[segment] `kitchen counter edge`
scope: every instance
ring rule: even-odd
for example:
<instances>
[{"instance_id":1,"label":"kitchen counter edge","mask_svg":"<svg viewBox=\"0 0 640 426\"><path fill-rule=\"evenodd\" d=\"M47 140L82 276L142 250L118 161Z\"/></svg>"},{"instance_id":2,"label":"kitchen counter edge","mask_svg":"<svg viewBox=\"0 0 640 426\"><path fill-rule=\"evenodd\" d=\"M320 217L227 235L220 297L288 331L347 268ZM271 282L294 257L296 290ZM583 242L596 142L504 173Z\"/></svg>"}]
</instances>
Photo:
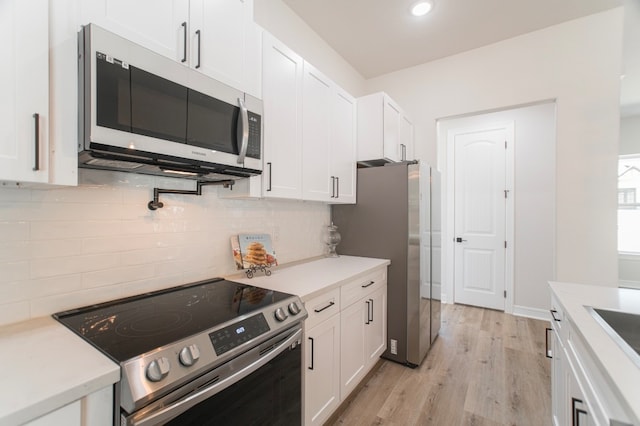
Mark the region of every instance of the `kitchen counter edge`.
<instances>
[{"instance_id":1,"label":"kitchen counter edge","mask_svg":"<svg viewBox=\"0 0 640 426\"><path fill-rule=\"evenodd\" d=\"M550 288L563 308L567 316L586 344L592 358L598 363L608 379L610 386L623 398L625 407L636 417L632 420L640 425L640 405L632 402L640 400L640 370L609 335L604 330L587 310L586 306L597 308L618 310L640 314L640 290L636 290L583 284L560 282L549 282Z\"/></svg>"},{"instance_id":2,"label":"kitchen counter edge","mask_svg":"<svg viewBox=\"0 0 640 426\"><path fill-rule=\"evenodd\" d=\"M10 391L3 394L0 404L0 426L22 424L36 419L68 404L81 399L96 391L112 385L120 379L120 367L61 324L50 317L42 317L0 327L0 351L3 361L0 367L0 382L3 388Z\"/></svg>"}]
</instances>

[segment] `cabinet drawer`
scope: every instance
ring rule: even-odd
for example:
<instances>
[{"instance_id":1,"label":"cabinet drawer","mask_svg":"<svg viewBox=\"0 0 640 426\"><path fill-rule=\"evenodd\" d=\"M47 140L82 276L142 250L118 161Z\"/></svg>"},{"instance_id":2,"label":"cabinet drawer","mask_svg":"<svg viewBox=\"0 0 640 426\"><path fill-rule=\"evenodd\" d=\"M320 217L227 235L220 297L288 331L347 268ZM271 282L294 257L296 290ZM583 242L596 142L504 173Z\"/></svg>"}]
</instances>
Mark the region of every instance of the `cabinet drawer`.
<instances>
[{"instance_id":1,"label":"cabinet drawer","mask_svg":"<svg viewBox=\"0 0 640 426\"><path fill-rule=\"evenodd\" d=\"M353 280L341 286L341 298L342 306L346 308L366 295L386 284L386 267L373 272L361 278Z\"/></svg>"},{"instance_id":2,"label":"cabinet drawer","mask_svg":"<svg viewBox=\"0 0 640 426\"><path fill-rule=\"evenodd\" d=\"M308 313L308 317L305 321L305 328L308 330L326 319L339 312L341 308L340 297L340 288L336 288L329 291L306 302L305 303L305 307Z\"/></svg>"}]
</instances>

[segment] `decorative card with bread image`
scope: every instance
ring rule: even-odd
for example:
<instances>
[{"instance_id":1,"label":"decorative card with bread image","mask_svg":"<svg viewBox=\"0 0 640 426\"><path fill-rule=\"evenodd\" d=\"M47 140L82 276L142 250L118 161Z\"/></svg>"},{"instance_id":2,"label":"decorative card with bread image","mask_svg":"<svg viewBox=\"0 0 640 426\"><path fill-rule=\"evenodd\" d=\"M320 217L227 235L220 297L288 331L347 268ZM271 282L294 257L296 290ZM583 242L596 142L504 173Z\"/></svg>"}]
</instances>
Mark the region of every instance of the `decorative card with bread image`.
<instances>
[{"instance_id":1,"label":"decorative card with bread image","mask_svg":"<svg viewBox=\"0 0 640 426\"><path fill-rule=\"evenodd\" d=\"M249 268L253 266L277 266L277 260L275 252L272 245L270 234L239 234L238 238L243 268Z\"/></svg>"}]
</instances>

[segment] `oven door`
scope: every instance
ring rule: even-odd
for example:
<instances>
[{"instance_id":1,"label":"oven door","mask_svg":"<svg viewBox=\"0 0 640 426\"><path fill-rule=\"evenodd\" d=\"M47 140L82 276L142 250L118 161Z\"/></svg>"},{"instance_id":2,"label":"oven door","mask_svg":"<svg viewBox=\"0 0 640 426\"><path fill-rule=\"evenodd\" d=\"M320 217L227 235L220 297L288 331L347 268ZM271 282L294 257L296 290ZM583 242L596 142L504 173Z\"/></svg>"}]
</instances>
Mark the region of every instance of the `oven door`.
<instances>
[{"instance_id":1,"label":"oven door","mask_svg":"<svg viewBox=\"0 0 640 426\"><path fill-rule=\"evenodd\" d=\"M302 423L301 394L301 326L299 325L274 337L200 377L177 390L130 415L123 412L121 416L121 425L168 425L193 426L234 424L251 425L298 425Z\"/></svg>"}]
</instances>

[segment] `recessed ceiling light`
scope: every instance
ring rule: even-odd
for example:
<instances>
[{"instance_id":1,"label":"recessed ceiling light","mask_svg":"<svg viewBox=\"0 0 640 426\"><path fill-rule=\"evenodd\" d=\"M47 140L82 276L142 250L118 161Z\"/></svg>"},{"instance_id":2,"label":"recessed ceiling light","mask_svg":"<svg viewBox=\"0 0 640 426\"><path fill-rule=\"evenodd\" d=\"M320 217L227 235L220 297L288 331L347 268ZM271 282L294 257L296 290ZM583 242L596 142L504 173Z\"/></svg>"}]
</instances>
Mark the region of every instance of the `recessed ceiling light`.
<instances>
[{"instance_id":1,"label":"recessed ceiling light","mask_svg":"<svg viewBox=\"0 0 640 426\"><path fill-rule=\"evenodd\" d=\"M417 3L412 7L411 11L412 15L417 16L423 16L430 12L432 8L432 2L422 1Z\"/></svg>"}]
</instances>

